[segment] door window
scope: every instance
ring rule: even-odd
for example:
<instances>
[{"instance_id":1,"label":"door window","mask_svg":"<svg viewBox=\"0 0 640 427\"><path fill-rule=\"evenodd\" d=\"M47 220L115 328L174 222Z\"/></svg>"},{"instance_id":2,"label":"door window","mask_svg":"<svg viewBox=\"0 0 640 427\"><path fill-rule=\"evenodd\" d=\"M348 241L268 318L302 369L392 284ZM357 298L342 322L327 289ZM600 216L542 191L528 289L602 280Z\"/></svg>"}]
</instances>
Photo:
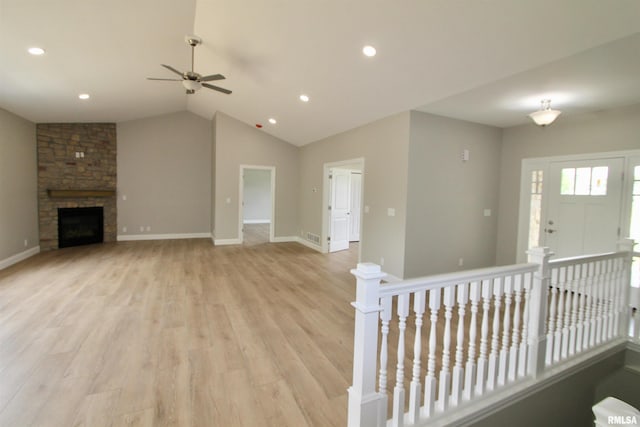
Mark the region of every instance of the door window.
<instances>
[{"instance_id":1,"label":"door window","mask_svg":"<svg viewBox=\"0 0 640 427\"><path fill-rule=\"evenodd\" d=\"M607 166L598 166L594 167L563 168L561 172L561 195L576 195L603 196L607 195L607 181L609 169Z\"/></svg>"}]
</instances>

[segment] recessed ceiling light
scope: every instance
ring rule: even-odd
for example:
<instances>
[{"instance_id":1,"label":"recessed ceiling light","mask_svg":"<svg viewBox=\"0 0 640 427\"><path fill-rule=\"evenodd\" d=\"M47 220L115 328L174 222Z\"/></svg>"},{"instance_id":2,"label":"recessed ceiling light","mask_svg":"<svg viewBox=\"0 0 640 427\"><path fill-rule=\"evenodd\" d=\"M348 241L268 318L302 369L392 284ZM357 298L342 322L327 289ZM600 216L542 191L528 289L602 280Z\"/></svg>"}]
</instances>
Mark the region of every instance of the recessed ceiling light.
<instances>
[{"instance_id":1,"label":"recessed ceiling light","mask_svg":"<svg viewBox=\"0 0 640 427\"><path fill-rule=\"evenodd\" d=\"M372 57L375 56L377 51L376 50L373 46L367 45L368 46L364 46L362 50L363 54L368 57Z\"/></svg>"},{"instance_id":2,"label":"recessed ceiling light","mask_svg":"<svg viewBox=\"0 0 640 427\"><path fill-rule=\"evenodd\" d=\"M85 93L81 94L79 94L78 97L80 99L85 100L90 98L90 95Z\"/></svg>"},{"instance_id":3,"label":"recessed ceiling light","mask_svg":"<svg viewBox=\"0 0 640 427\"><path fill-rule=\"evenodd\" d=\"M268 118L270 119L268 120L271 124L275 124L277 123L276 119L272 118Z\"/></svg>"},{"instance_id":4,"label":"recessed ceiling light","mask_svg":"<svg viewBox=\"0 0 640 427\"><path fill-rule=\"evenodd\" d=\"M45 50L39 47L32 47L28 49L28 51L31 55L40 56L38 55L43 55L45 52Z\"/></svg>"},{"instance_id":5,"label":"recessed ceiling light","mask_svg":"<svg viewBox=\"0 0 640 427\"><path fill-rule=\"evenodd\" d=\"M310 98L309 97L309 96L305 94L301 94L299 97L300 100L304 102L308 102Z\"/></svg>"}]
</instances>

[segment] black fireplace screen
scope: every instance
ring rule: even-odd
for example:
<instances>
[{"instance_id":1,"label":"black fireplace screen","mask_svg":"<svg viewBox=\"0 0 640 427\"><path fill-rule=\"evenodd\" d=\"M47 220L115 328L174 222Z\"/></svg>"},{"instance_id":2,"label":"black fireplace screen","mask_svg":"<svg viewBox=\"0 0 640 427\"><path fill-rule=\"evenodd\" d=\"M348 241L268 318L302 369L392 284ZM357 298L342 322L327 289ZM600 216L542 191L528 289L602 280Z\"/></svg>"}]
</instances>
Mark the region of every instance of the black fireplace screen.
<instances>
[{"instance_id":1,"label":"black fireplace screen","mask_svg":"<svg viewBox=\"0 0 640 427\"><path fill-rule=\"evenodd\" d=\"M61 248L103 242L103 207L89 207L87 208L58 208L58 247Z\"/></svg>"}]
</instances>

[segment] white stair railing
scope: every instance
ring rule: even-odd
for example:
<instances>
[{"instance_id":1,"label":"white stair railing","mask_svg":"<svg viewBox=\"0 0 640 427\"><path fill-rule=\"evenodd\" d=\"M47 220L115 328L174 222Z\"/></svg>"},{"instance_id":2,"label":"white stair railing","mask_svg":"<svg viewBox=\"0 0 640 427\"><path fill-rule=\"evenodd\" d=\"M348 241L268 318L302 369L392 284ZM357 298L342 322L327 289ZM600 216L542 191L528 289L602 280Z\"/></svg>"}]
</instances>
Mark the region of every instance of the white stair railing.
<instances>
[{"instance_id":1,"label":"white stair railing","mask_svg":"<svg viewBox=\"0 0 640 427\"><path fill-rule=\"evenodd\" d=\"M552 253L548 248L534 248L529 251L529 263L439 275L384 284L380 281L385 275L375 263L361 263L352 272L357 279L353 378L353 383L349 390L349 427L419 425L431 419L450 414L455 408L472 405L493 393L525 380L530 381L580 354L628 335L627 303L632 243L624 242L617 253L550 261Z\"/></svg>"}]
</instances>

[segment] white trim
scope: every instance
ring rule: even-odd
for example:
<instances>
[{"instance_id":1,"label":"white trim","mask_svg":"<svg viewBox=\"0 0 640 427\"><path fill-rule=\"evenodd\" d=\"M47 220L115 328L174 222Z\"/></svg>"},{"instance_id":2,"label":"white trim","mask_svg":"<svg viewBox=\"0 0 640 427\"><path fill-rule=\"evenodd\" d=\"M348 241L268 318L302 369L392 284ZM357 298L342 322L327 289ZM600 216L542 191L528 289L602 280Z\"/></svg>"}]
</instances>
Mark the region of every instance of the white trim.
<instances>
[{"instance_id":1,"label":"white trim","mask_svg":"<svg viewBox=\"0 0 640 427\"><path fill-rule=\"evenodd\" d=\"M242 222L245 224L270 224L272 220L268 219L246 219Z\"/></svg>"},{"instance_id":2,"label":"white trim","mask_svg":"<svg viewBox=\"0 0 640 427\"><path fill-rule=\"evenodd\" d=\"M322 247L311 242L301 237L296 236L294 241L303 245L309 248L317 251L321 253L325 253Z\"/></svg>"},{"instance_id":3,"label":"white trim","mask_svg":"<svg viewBox=\"0 0 640 427\"><path fill-rule=\"evenodd\" d=\"M211 238L211 233L169 233L167 234L149 234L127 235L117 235L117 241L130 241L153 240L163 240L186 239Z\"/></svg>"},{"instance_id":4,"label":"white trim","mask_svg":"<svg viewBox=\"0 0 640 427\"><path fill-rule=\"evenodd\" d=\"M214 245L216 246L233 245L242 244L242 240L237 238L233 239L214 239Z\"/></svg>"},{"instance_id":5,"label":"white trim","mask_svg":"<svg viewBox=\"0 0 640 427\"><path fill-rule=\"evenodd\" d=\"M398 282L402 281L402 279L401 279L396 276L389 274L387 274L381 279L389 283Z\"/></svg>"},{"instance_id":6,"label":"white trim","mask_svg":"<svg viewBox=\"0 0 640 427\"><path fill-rule=\"evenodd\" d=\"M275 237L270 241L273 243L278 243L293 242L297 242L297 237L295 236L277 236L279 237Z\"/></svg>"},{"instance_id":7,"label":"white trim","mask_svg":"<svg viewBox=\"0 0 640 427\"><path fill-rule=\"evenodd\" d=\"M39 253L40 251L40 246L37 246L19 253L9 257L3 260L0 260L0 270L4 269L19 262L31 257Z\"/></svg>"}]
</instances>

